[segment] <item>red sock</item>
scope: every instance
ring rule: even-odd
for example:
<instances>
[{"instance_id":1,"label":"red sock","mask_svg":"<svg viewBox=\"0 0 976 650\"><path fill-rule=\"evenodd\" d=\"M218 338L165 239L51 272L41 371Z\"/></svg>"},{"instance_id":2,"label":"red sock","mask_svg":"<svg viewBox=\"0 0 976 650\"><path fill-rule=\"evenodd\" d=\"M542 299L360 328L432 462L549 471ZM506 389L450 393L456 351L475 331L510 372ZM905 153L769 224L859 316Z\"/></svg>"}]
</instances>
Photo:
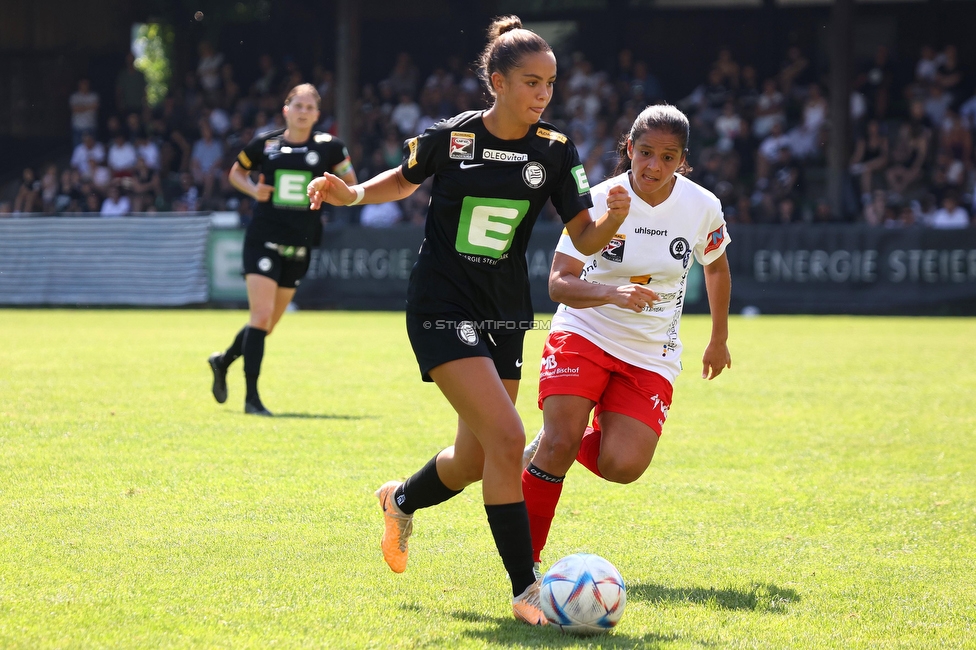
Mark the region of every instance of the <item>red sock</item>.
<instances>
[{"instance_id":1,"label":"red sock","mask_svg":"<svg viewBox=\"0 0 976 650\"><path fill-rule=\"evenodd\" d=\"M532 542L534 562L541 562L541 551L545 546L562 488L562 479L557 482L550 481L531 474L527 468L522 474L522 489L528 513Z\"/></svg>"},{"instance_id":2,"label":"red sock","mask_svg":"<svg viewBox=\"0 0 976 650\"><path fill-rule=\"evenodd\" d=\"M598 465L602 436L602 432L598 429L591 427L587 427L581 442L580 448L576 458L577 461L597 476L604 478L599 469Z\"/></svg>"}]
</instances>

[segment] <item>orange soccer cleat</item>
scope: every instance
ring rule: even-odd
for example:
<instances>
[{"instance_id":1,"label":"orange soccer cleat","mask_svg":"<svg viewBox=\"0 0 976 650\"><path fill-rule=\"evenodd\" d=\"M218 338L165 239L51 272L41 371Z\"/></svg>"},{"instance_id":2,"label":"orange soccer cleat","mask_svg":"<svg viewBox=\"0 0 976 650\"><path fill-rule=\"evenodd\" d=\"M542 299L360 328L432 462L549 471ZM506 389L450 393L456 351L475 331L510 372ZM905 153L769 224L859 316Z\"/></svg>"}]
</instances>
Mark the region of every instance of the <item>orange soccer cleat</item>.
<instances>
[{"instance_id":1,"label":"orange soccer cleat","mask_svg":"<svg viewBox=\"0 0 976 650\"><path fill-rule=\"evenodd\" d=\"M540 591L541 579L537 579L533 584L529 585L521 595L514 597L512 603L513 613L516 619L520 620L530 625L539 626L547 625L548 621L541 608Z\"/></svg>"},{"instance_id":2,"label":"orange soccer cleat","mask_svg":"<svg viewBox=\"0 0 976 650\"><path fill-rule=\"evenodd\" d=\"M384 514L385 526L381 544L384 559L394 572L401 573L405 571L408 557L408 539L412 532L412 515L403 514L394 501L393 494L402 483L395 481L389 481L382 486L374 493L378 498Z\"/></svg>"}]
</instances>

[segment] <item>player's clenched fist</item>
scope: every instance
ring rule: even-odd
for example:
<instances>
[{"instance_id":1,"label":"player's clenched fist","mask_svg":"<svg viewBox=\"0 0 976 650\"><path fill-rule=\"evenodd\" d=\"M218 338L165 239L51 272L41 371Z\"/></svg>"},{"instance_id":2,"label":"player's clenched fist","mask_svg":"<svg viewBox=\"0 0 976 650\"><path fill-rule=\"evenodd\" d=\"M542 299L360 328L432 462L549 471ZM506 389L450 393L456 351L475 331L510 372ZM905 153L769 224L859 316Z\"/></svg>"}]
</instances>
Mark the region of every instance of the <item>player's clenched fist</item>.
<instances>
[{"instance_id":1,"label":"player's clenched fist","mask_svg":"<svg viewBox=\"0 0 976 650\"><path fill-rule=\"evenodd\" d=\"M253 196L257 202L266 202L270 200L274 191L274 187L265 183L265 178L264 174L259 174L259 179L253 189Z\"/></svg>"},{"instance_id":2,"label":"player's clenched fist","mask_svg":"<svg viewBox=\"0 0 976 650\"><path fill-rule=\"evenodd\" d=\"M622 186L618 185L610 188L607 195L607 209L608 215L622 222L626 218L629 213L631 198L629 192Z\"/></svg>"}]
</instances>

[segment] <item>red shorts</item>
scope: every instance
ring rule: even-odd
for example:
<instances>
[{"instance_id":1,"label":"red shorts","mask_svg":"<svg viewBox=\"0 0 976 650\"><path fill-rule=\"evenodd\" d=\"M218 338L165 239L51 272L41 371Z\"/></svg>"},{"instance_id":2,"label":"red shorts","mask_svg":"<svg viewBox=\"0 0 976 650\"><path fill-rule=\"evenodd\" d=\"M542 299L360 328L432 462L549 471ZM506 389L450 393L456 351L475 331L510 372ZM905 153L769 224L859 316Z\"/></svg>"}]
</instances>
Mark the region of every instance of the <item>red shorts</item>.
<instances>
[{"instance_id":1,"label":"red shorts","mask_svg":"<svg viewBox=\"0 0 976 650\"><path fill-rule=\"evenodd\" d=\"M649 426L660 436L671 404L673 388L670 382L661 375L625 362L609 354L582 336L571 332L550 332L544 348L540 374L538 405L541 409L546 396L555 395L571 395L583 397L596 403L594 422L602 411L610 411L631 417Z\"/></svg>"}]
</instances>

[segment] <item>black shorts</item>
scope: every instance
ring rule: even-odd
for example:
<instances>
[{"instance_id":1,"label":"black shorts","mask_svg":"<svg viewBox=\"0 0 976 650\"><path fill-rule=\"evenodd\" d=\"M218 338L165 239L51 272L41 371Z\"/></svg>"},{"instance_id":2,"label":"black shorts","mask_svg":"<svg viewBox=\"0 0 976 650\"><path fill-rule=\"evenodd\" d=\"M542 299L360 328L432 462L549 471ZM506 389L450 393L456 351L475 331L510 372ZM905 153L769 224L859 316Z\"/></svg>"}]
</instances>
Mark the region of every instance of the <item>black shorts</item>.
<instances>
[{"instance_id":1,"label":"black shorts","mask_svg":"<svg viewBox=\"0 0 976 650\"><path fill-rule=\"evenodd\" d=\"M244 274L255 274L267 277L275 281L280 288L296 288L307 272L310 265L310 252L308 247L302 246L288 246L267 242L245 239L243 250L243 262Z\"/></svg>"},{"instance_id":2,"label":"black shorts","mask_svg":"<svg viewBox=\"0 0 976 650\"><path fill-rule=\"evenodd\" d=\"M478 329L468 317L458 314L421 315L406 311L407 333L419 365L423 380L431 383L430 370L444 363L464 358L477 357L491 358L501 379L521 380L522 354L525 331L516 329L488 332Z\"/></svg>"}]
</instances>

